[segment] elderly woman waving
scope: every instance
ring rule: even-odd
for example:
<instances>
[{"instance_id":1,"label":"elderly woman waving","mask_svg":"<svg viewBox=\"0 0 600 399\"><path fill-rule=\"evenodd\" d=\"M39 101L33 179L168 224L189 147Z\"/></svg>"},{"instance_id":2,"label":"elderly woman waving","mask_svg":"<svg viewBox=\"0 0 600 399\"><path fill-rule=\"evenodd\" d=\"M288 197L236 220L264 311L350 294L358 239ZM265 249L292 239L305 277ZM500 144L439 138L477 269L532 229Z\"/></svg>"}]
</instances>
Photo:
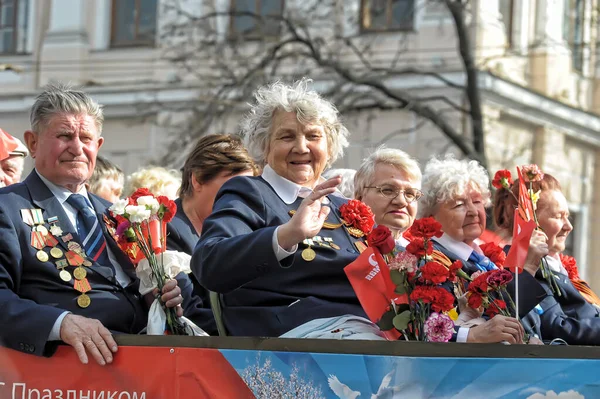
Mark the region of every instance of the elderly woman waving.
<instances>
[{"instance_id":1,"label":"elderly woman waving","mask_svg":"<svg viewBox=\"0 0 600 399\"><path fill-rule=\"evenodd\" d=\"M497 267L483 253L477 242L486 227L486 215L485 208L490 205L489 179L486 170L475 161L462 161L449 156L444 159L432 159L425 167L423 178L423 197L420 202L419 214L425 217L432 216L442 225L443 234L440 238L434 237L434 248L440 251L453 261L459 260L463 261L463 270L470 275L480 270L490 270ZM519 321L513 318L499 315L481 324L468 328L459 328L457 342L499 342L520 343L524 336L524 331ZM522 273L518 292L529 291L529 296L520 295L520 298L531 299L531 302L520 301L519 306L520 317L524 316L537 305L536 298L542 298L546 294L530 273ZM542 255L538 253L538 261Z\"/></svg>"},{"instance_id":2,"label":"elderly woman waving","mask_svg":"<svg viewBox=\"0 0 600 399\"><path fill-rule=\"evenodd\" d=\"M367 319L342 268L358 257L356 238L342 224L339 208L348 200L336 194L336 188L341 182L339 175L325 181L321 177L323 170L341 156L347 143L348 130L339 122L336 108L315 92L307 89L307 80L301 80L290 87L279 82L260 89L255 93L256 101L242 125L242 134L249 152L264 169L259 177L235 177L224 184L217 196L212 213L204 222L202 235L192 257L192 268L203 287L221 294L224 324L229 334L240 336L279 336L287 332L286 337L378 339L382 333Z\"/></svg>"}]
</instances>

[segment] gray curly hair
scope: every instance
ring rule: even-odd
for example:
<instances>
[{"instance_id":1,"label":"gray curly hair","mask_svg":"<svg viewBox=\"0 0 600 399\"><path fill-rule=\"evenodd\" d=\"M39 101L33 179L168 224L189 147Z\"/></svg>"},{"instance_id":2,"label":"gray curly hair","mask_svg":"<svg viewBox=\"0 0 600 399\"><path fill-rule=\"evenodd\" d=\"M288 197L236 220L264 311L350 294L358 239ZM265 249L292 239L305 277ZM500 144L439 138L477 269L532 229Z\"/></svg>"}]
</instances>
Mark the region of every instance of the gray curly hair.
<instances>
[{"instance_id":1,"label":"gray curly hair","mask_svg":"<svg viewBox=\"0 0 600 399\"><path fill-rule=\"evenodd\" d=\"M477 161L471 160L458 160L453 155L448 155L443 159L433 158L425 165L422 183L422 191L424 195L419 202L419 217L426 217L431 216L435 213L437 205L451 200L461 195L465 194L468 188L474 188L480 192L484 199L486 207L490 205L490 200L491 194L489 188L489 178L487 172Z\"/></svg>"},{"instance_id":2,"label":"gray curly hair","mask_svg":"<svg viewBox=\"0 0 600 399\"><path fill-rule=\"evenodd\" d=\"M304 78L289 85L278 81L267 86L260 87L254 94L255 103L251 105L251 109L242 120L240 130L244 144L250 154L261 167L265 165L269 144L269 140L272 129L273 116L276 111L295 112L300 124L317 123L323 126L327 139L329 156L326 166L331 166L337 159L343 156L344 148L348 146L348 129L344 127L339 118L339 113L333 104L323 98L315 91L308 88L311 79Z\"/></svg>"}]
</instances>

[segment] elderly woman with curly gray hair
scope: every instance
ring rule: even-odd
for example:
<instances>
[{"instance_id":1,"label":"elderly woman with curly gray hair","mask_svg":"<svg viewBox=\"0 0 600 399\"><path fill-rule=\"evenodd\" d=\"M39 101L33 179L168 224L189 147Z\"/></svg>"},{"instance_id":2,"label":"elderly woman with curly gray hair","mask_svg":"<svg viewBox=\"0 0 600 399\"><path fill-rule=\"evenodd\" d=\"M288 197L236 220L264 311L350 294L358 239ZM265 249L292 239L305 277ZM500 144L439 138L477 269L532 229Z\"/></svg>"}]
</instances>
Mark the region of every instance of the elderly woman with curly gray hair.
<instances>
[{"instance_id":1,"label":"elderly woman with curly gray hair","mask_svg":"<svg viewBox=\"0 0 600 399\"><path fill-rule=\"evenodd\" d=\"M486 209L490 204L489 178L485 169L476 161L459 160L451 156L441 159L431 159L425 167L422 182L422 190L424 194L419 203L419 216L424 217L433 217L442 225L443 236L434 238L434 248L444 254L452 261L460 260L463 264L463 270L470 275L480 270L484 271L498 268L483 253L477 242L486 228ZM482 323L460 328L456 338L457 342L499 342L518 343L522 342L524 335L523 327L517 319L498 315ZM545 294L533 276L535 271L531 269L530 273L522 273L518 292L528 292L530 295L519 295L527 300L519 302L520 317L524 316L537 305L536 298L542 298ZM508 290L514 292L512 283Z\"/></svg>"},{"instance_id":2,"label":"elderly woman with curly gray hair","mask_svg":"<svg viewBox=\"0 0 600 399\"><path fill-rule=\"evenodd\" d=\"M278 82L259 89L255 94L255 102L242 123L241 131L246 147L257 163L264 167L261 177L235 177L224 184L217 196L212 213L204 222L202 235L192 257L192 268L200 283L209 290L219 293L225 327L231 336L274 336L320 338L383 339L378 327L368 320L342 268L357 259L360 239L356 231L343 226L340 208L348 201L335 190L342 180L339 175L326 180L322 178L323 171L338 159L347 145L348 130L341 124L336 108L307 87L308 80L301 80L290 86Z\"/></svg>"}]
</instances>

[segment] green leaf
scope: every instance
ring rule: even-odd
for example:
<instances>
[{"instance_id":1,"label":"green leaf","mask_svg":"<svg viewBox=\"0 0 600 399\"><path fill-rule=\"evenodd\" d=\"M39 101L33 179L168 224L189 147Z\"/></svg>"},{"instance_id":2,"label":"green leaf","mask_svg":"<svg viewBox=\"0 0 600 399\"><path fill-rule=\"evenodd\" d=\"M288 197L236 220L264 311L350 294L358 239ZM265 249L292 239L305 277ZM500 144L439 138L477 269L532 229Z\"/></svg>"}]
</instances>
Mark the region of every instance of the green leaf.
<instances>
[{"instance_id":1,"label":"green leaf","mask_svg":"<svg viewBox=\"0 0 600 399\"><path fill-rule=\"evenodd\" d=\"M402 295L407 293L406 288L404 284L399 284L401 285L397 285L394 291L397 294Z\"/></svg>"},{"instance_id":2,"label":"green leaf","mask_svg":"<svg viewBox=\"0 0 600 399\"><path fill-rule=\"evenodd\" d=\"M392 282L396 285L404 285L404 284L406 280L406 276L404 273L397 270L390 270L390 275Z\"/></svg>"},{"instance_id":3,"label":"green leaf","mask_svg":"<svg viewBox=\"0 0 600 399\"><path fill-rule=\"evenodd\" d=\"M394 327L393 320L396 315L393 309L392 310L385 312L382 316L380 320L376 323L382 331L386 331L391 329Z\"/></svg>"},{"instance_id":4,"label":"green leaf","mask_svg":"<svg viewBox=\"0 0 600 399\"><path fill-rule=\"evenodd\" d=\"M393 325L396 329L401 330L401 331L406 329L407 328L411 318L411 315L409 310L408 310L396 315L393 319Z\"/></svg>"}]
</instances>

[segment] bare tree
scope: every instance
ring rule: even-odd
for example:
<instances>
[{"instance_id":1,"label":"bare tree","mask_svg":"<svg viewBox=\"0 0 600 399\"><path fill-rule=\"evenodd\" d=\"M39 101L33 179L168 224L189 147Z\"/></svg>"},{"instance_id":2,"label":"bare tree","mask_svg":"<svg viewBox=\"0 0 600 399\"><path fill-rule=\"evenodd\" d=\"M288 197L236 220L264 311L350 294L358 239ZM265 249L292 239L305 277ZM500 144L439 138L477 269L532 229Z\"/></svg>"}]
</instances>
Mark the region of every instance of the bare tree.
<instances>
[{"instance_id":1,"label":"bare tree","mask_svg":"<svg viewBox=\"0 0 600 399\"><path fill-rule=\"evenodd\" d=\"M463 154L486 165L483 122L471 30L468 24L471 6L468 0L415 0L414 14L422 12L428 7L444 8L453 18L460 64L448 67L454 72L462 72L466 78L458 82L447 78L436 67L423 68L408 57L407 32L394 35L360 34L361 15L358 5L361 1L321 0L285 1L285 9L272 8L271 13L237 10L218 0L204 2L200 10L185 6L182 0L167 0L164 5L165 24L161 27L164 56L177 67L179 82L197 87L199 94L198 101L187 105L186 116L173 129L179 133L168 149L162 163L179 167L197 139L234 114L240 112L251 99L251 94L258 86L279 79L289 80L305 76L313 78L320 91L336 105L342 114L376 111L405 110L414 113L419 120L413 129L400 129L390 134L385 139L432 123ZM417 92L398 85L399 77L427 77L443 83L444 91ZM466 120L471 132L461 130L458 122ZM274 4L284 1L269 1Z\"/></svg>"}]
</instances>

